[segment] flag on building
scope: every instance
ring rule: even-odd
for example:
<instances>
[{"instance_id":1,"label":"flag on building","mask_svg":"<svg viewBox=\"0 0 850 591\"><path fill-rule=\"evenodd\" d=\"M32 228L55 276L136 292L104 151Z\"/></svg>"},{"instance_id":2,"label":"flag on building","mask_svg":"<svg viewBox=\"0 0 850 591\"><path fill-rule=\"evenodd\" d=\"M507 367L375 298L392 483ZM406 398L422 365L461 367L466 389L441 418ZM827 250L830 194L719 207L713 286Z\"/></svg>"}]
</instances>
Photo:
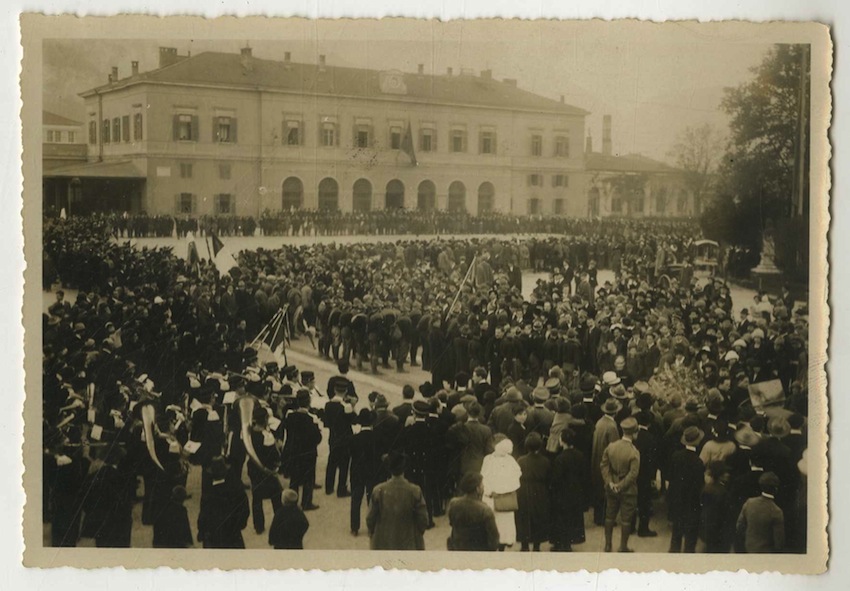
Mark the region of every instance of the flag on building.
<instances>
[{"instance_id":1,"label":"flag on building","mask_svg":"<svg viewBox=\"0 0 850 591\"><path fill-rule=\"evenodd\" d=\"M230 250L220 239L215 233L211 233L213 253L213 261L221 276L229 273L231 269L235 268L238 266L236 261Z\"/></svg>"},{"instance_id":2,"label":"flag on building","mask_svg":"<svg viewBox=\"0 0 850 591\"><path fill-rule=\"evenodd\" d=\"M200 263L200 259L195 241L195 237L191 231L186 233L187 245L188 243L187 261L190 268L194 267Z\"/></svg>"},{"instance_id":3,"label":"flag on building","mask_svg":"<svg viewBox=\"0 0 850 591\"><path fill-rule=\"evenodd\" d=\"M418 164L415 153L414 148L412 132L410 123L408 122L407 128L400 147L401 151L407 154L410 158L413 166L417 166Z\"/></svg>"}]
</instances>

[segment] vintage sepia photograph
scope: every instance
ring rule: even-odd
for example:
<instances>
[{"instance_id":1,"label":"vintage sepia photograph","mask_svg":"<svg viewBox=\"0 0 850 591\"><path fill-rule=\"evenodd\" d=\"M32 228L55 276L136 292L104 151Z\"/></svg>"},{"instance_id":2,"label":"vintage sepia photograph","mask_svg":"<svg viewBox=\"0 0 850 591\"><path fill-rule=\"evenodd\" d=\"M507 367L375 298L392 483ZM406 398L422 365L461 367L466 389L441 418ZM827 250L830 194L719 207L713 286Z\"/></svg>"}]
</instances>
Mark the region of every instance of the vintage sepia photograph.
<instances>
[{"instance_id":1,"label":"vintage sepia photograph","mask_svg":"<svg viewBox=\"0 0 850 591\"><path fill-rule=\"evenodd\" d=\"M829 205L828 144L832 50L828 28L812 23L648 23L612 21L240 20L30 17L23 19L26 280L25 563L32 566L341 567L461 568L824 571L827 559L826 237Z\"/></svg>"}]
</instances>

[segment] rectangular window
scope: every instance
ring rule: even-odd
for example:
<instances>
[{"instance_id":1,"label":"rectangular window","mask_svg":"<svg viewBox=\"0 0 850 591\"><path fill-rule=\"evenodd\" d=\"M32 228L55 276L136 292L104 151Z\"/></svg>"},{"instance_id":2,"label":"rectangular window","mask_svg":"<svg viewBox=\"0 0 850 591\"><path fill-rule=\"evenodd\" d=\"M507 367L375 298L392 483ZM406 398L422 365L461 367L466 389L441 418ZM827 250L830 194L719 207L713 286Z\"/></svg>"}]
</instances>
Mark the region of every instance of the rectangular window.
<instances>
[{"instance_id":1,"label":"rectangular window","mask_svg":"<svg viewBox=\"0 0 850 591\"><path fill-rule=\"evenodd\" d=\"M321 145L325 147L332 147L337 145L337 124L329 121L322 122L321 133Z\"/></svg>"},{"instance_id":2,"label":"rectangular window","mask_svg":"<svg viewBox=\"0 0 850 591\"><path fill-rule=\"evenodd\" d=\"M569 157L569 137L561 135L555 138L555 151L554 155L557 157Z\"/></svg>"},{"instance_id":3,"label":"rectangular window","mask_svg":"<svg viewBox=\"0 0 850 591\"><path fill-rule=\"evenodd\" d=\"M542 136L538 134L533 134L531 137L531 156L542 156Z\"/></svg>"},{"instance_id":4,"label":"rectangular window","mask_svg":"<svg viewBox=\"0 0 850 591\"><path fill-rule=\"evenodd\" d=\"M615 196L611 198L611 211L614 213L620 213L622 209L622 201L619 196Z\"/></svg>"},{"instance_id":5,"label":"rectangular window","mask_svg":"<svg viewBox=\"0 0 850 591\"><path fill-rule=\"evenodd\" d=\"M462 129L453 129L451 132L451 152L457 153L466 152L466 131Z\"/></svg>"},{"instance_id":6,"label":"rectangular window","mask_svg":"<svg viewBox=\"0 0 850 591\"><path fill-rule=\"evenodd\" d=\"M543 175L538 173L528 174L528 186L543 186Z\"/></svg>"},{"instance_id":7,"label":"rectangular window","mask_svg":"<svg viewBox=\"0 0 850 591\"><path fill-rule=\"evenodd\" d=\"M536 215L540 213L540 198L530 198L528 201L528 211L529 215Z\"/></svg>"},{"instance_id":8,"label":"rectangular window","mask_svg":"<svg viewBox=\"0 0 850 591\"><path fill-rule=\"evenodd\" d=\"M131 137L130 136L130 119L129 115L127 115L122 117L122 138L124 142L130 142Z\"/></svg>"},{"instance_id":9,"label":"rectangular window","mask_svg":"<svg viewBox=\"0 0 850 591\"><path fill-rule=\"evenodd\" d=\"M47 141L48 143L52 143L55 141L54 138L54 131L52 130L48 130L47 133Z\"/></svg>"},{"instance_id":10,"label":"rectangular window","mask_svg":"<svg viewBox=\"0 0 850 591\"><path fill-rule=\"evenodd\" d=\"M180 163L180 174L181 178L193 178L193 163L188 163L182 162L184 163Z\"/></svg>"},{"instance_id":11,"label":"rectangular window","mask_svg":"<svg viewBox=\"0 0 850 591\"><path fill-rule=\"evenodd\" d=\"M553 213L556 215L562 215L564 212L564 200L559 198L554 200L553 205Z\"/></svg>"},{"instance_id":12,"label":"rectangular window","mask_svg":"<svg viewBox=\"0 0 850 591\"><path fill-rule=\"evenodd\" d=\"M293 146L298 146L302 144L302 137L301 120L287 119L284 124L284 145Z\"/></svg>"},{"instance_id":13,"label":"rectangular window","mask_svg":"<svg viewBox=\"0 0 850 591\"><path fill-rule=\"evenodd\" d=\"M198 131L196 122L197 118L196 116L187 114L182 114L175 116L175 139L178 141L197 141Z\"/></svg>"},{"instance_id":14,"label":"rectangular window","mask_svg":"<svg viewBox=\"0 0 850 591\"><path fill-rule=\"evenodd\" d=\"M569 177L563 174L557 174L552 176L552 187L568 187Z\"/></svg>"},{"instance_id":15,"label":"rectangular window","mask_svg":"<svg viewBox=\"0 0 850 591\"><path fill-rule=\"evenodd\" d=\"M397 150L401 148L402 136L402 131L401 127L396 126L392 126L390 129L390 148L393 150Z\"/></svg>"},{"instance_id":16,"label":"rectangular window","mask_svg":"<svg viewBox=\"0 0 850 591\"><path fill-rule=\"evenodd\" d=\"M231 167L230 163L220 163L218 167L219 171L219 178L223 180L229 180L231 177Z\"/></svg>"},{"instance_id":17,"label":"rectangular window","mask_svg":"<svg viewBox=\"0 0 850 591\"><path fill-rule=\"evenodd\" d=\"M644 209L644 202L645 200L643 195L639 195L634 198L632 202L633 206L633 211L636 213L643 213Z\"/></svg>"},{"instance_id":18,"label":"rectangular window","mask_svg":"<svg viewBox=\"0 0 850 591\"><path fill-rule=\"evenodd\" d=\"M228 215L234 213L233 208L233 199L231 194L218 194L215 201L216 214L223 215Z\"/></svg>"},{"instance_id":19,"label":"rectangular window","mask_svg":"<svg viewBox=\"0 0 850 591\"><path fill-rule=\"evenodd\" d=\"M142 124L143 120L142 117L143 117L142 113L135 113L133 120L133 140L143 140Z\"/></svg>"},{"instance_id":20,"label":"rectangular window","mask_svg":"<svg viewBox=\"0 0 850 591\"><path fill-rule=\"evenodd\" d=\"M359 148L364 148L369 147L370 143L370 135L368 130L360 128L356 130L355 139L355 146Z\"/></svg>"},{"instance_id":21,"label":"rectangular window","mask_svg":"<svg viewBox=\"0 0 850 591\"><path fill-rule=\"evenodd\" d=\"M73 131L68 131L68 143L75 143L75 132Z\"/></svg>"},{"instance_id":22,"label":"rectangular window","mask_svg":"<svg viewBox=\"0 0 850 591\"><path fill-rule=\"evenodd\" d=\"M480 148L479 150L480 154L496 154L496 135L494 131L481 131L479 140Z\"/></svg>"},{"instance_id":23,"label":"rectangular window","mask_svg":"<svg viewBox=\"0 0 850 591\"><path fill-rule=\"evenodd\" d=\"M192 193L181 193L179 196L178 209L178 213L185 214L189 214L193 213L193 203L194 201Z\"/></svg>"},{"instance_id":24,"label":"rectangular window","mask_svg":"<svg viewBox=\"0 0 850 591\"><path fill-rule=\"evenodd\" d=\"M214 134L214 140L219 143L236 143L236 120L234 117L226 116L219 116L214 118L213 124Z\"/></svg>"},{"instance_id":25,"label":"rectangular window","mask_svg":"<svg viewBox=\"0 0 850 591\"><path fill-rule=\"evenodd\" d=\"M102 143L106 144L110 142L110 119L104 119L102 123Z\"/></svg>"},{"instance_id":26,"label":"rectangular window","mask_svg":"<svg viewBox=\"0 0 850 591\"><path fill-rule=\"evenodd\" d=\"M420 133L420 152L431 152L436 151L436 136L434 128L423 128Z\"/></svg>"},{"instance_id":27,"label":"rectangular window","mask_svg":"<svg viewBox=\"0 0 850 591\"><path fill-rule=\"evenodd\" d=\"M89 121L89 144L93 145L97 143L97 126L96 121Z\"/></svg>"},{"instance_id":28,"label":"rectangular window","mask_svg":"<svg viewBox=\"0 0 850 591\"><path fill-rule=\"evenodd\" d=\"M121 117L114 117L112 123L112 143L120 143L121 139Z\"/></svg>"}]
</instances>

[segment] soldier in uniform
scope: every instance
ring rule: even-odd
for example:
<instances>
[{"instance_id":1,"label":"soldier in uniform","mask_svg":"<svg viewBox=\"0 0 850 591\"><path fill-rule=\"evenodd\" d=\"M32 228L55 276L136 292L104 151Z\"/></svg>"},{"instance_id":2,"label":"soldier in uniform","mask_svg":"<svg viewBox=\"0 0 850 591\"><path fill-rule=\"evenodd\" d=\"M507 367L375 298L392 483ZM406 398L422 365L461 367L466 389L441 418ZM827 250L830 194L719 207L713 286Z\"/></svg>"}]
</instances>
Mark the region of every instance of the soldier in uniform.
<instances>
[{"instance_id":1,"label":"soldier in uniform","mask_svg":"<svg viewBox=\"0 0 850 591\"><path fill-rule=\"evenodd\" d=\"M330 432L329 437L329 452L325 480L325 490L328 495L333 494L335 484L337 484L337 496L341 498L350 496L348 481L350 458L350 447L353 434L352 426L356 420L352 406L344 399L351 391L350 382L345 378L334 380L333 376L329 385L332 389L328 393L330 398L324 408L323 422Z\"/></svg>"},{"instance_id":2,"label":"soldier in uniform","mask_svg":"<svg viewBox=\"0 0 850 591\"><path fill-rule=\"evenodd\" d=\"M361 427L359 432L353 436L351 443L351 496L350 527L352 535L358 536L361 522L361 508L364 495L368 506L370 501L372 490L378 482L381 461L381 457L376 436L373 429L375 418L375 413L369 409L363 408L358 415L358 422Z\"/></svg>"},{"instance_id":3,"label":"soldier in uniform","mask_svg":"<svg viewBox=\"0 0 850 591\"><path fill-rule=\"evenodd\" d=\"M413 403L414 417L414 423L403 428L402 435L402 449L408 460L405 478L410 482L418 486L422 490L425 500L428 516L428 529L432 528L434 524L433 520L434 512L439 500L439 491L429 480L430 473L431 456L434 452L434 445L433 430L427 421L431 406L426 400L418 400Z\"/></svg>"},{"instance_id":4,"label":"soldier in uniform","mask_svg":"<svg viewBox=\"0 0 850 591\"><path fill-rule=\"evenodd\" d=\"M269 428L269 414L264 407L258 405L253 408L252 424L250 436L255 452L262 465L258 465L252 460L248 462L248 473L252 488L252 501L251 510L255 531L261 535L265 530L265 519L263 505L263 500L271 499L273 512L277 512L281 505L281 494L283 489L277 476L277 471L280 466L280 453L277 448L275 438Z\"/></svg>"}]
</instances>

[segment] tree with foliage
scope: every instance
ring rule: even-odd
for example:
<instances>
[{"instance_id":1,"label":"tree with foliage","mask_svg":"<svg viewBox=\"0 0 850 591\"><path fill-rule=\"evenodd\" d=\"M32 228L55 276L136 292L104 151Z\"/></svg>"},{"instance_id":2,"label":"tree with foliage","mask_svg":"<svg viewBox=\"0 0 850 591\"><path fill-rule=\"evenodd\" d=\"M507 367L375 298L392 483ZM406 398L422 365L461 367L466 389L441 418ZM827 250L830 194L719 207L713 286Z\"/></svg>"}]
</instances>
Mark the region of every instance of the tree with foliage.
<instances>
[{"instance_id":1,"label":"tree with foliage","mask_svg":"<svg viewBox=\"0 0 850 591\"><path fill-rule=\"evenodd\" d=\"M702 211L701 203L711 187L718 163L723 154L724 140L719 129L711 124L705 124L697 127L688 126L680 133L674 146L669 155L679 169L684 170L684 181L687 188L694 197L695 211Z\"/></svg>"},{"instance_id":2,"label":"tree with foliage","mask_svg":"<svg viewBox=\"0 0 850 591\"><path fill-rule=\"evenodd\" d=\"M806 159L806 144L800 145L800 100L808 105L809 79L807 59L809 53L804 45L774 45L767 53L761 64L753 69L753 79L735 88L728 88L720 106L730 117L730 135L726 153L719 167L716 198L703 212L702 225L707 236L734 244L759 250L761 242L760 230L765 228L769 220L774 220L778 235L784 236L786 253L777 252L777 265L790 272L806 258L801 254L808 245L808 217L792 218L796 158ZM806 172L803 193L807 193L808 185Z\"/></svg>"}]
</instances>

